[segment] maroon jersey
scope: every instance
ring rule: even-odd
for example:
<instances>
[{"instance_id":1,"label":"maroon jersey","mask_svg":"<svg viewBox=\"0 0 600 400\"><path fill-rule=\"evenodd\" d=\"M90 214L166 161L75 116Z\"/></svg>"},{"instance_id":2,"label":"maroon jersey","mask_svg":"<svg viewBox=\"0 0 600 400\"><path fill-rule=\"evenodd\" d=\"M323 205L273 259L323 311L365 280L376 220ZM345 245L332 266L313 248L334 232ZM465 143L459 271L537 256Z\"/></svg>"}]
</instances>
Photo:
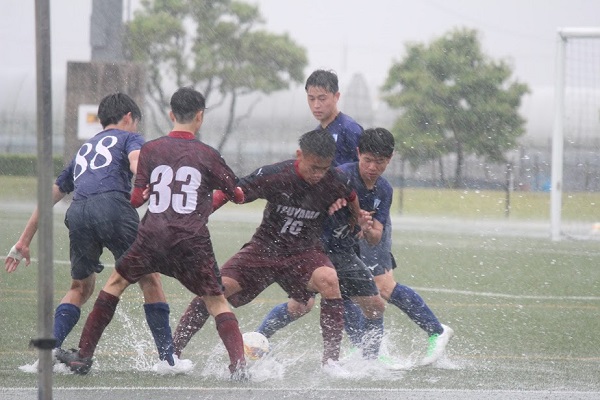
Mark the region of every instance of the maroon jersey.
<instances>
[{"instance_id":1,"label":"maroon jersey","mask_svg":"<svg viewBox=\"0 0 600 400\"><path fill-rule=\"evenodd\" d=\"M212 211L212 191L218 189L226 193L232 199L237 178L217 151L211 147L195 139L190 133L180 132L172 132L167 136L147 142L140 150L135 186L144 188L150 184L150 195L148 201L148 209L139 227L138 240L147 241L169 247L187 239L209 240L209 232L207 226L208 218Z\"/></svg>"},{"instance_id":2,"label":"maroon jersey","mask_svg":"<svg viewBox=\"0 0 600 400\"><path fill-rule=\"evenodd\" d=\"M332 167L317 184L311 185L301 178L298 172L295 160L289 160L260 168L248 176L240 180L238 185L244 190L245 203L260 198L267 200L261 224L257 229L250 242L259 243L270 255L279 256L301 252L306 249L318 247L322 248L321 239L323 224L328 215L328 207L339 198L354 199L355 193L351 187L348 178Z\"/></svg>"}]
</instances>

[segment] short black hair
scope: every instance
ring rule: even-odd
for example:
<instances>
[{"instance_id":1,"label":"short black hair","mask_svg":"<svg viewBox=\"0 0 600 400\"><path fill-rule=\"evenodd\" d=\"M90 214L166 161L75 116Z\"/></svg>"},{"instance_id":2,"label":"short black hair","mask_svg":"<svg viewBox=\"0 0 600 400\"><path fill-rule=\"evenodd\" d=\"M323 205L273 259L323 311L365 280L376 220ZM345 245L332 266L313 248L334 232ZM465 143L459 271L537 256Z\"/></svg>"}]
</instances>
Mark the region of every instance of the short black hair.
<instances>
[{"instance_id":1,"label":"short black hair","mask_svg":"<svg viewBox=\"0 0 600 400\"><path fill-rule=\"evenodd\" d=\"M109 125L117 124L124 116L131 112L132 118L139 121L143 117L139 107L131 97L123 93L116 93L105 96L101 101L98 108L98 118L103 128L107 127Z\"/></svg>"},{"instance_id":2,"label":"short black hair","mask_svg":"<svg viewBox=\"0 0 600 400\"><path fill-rule=\"evenodd\" d=\"M206 109L205 102L205 98L202 93L201 93L190 86L179 88L172 96L170 102L171 109L178 123L186 123L191 122L197 113L202 110Z\"/></svg>"},{"instance_id":3,"label":"short black hair","mask_svg":"<svg viewBox=\"0 0 600 400\"><path fill-rule=\"evenodd\" d=\"M334 158L336 150L336 143L331 134L326 130L313 130L305 133L300 137L299 142L300 150L305 154L311 154L323 158Z\"/></svg>"},{"instance_id":4,"label":"short black hair","mask_svg":"<svg viewBox=\"0 0 600 400\"><path fill-rule=\"evenodd\" d=\"M323 70L319 69L311 73L306 82L305 87L306 92L310 86L320 87L333 94L337 93L339 90L338 78L335 72L331 71Z\"/></svg>"},{"instance_id":5,"label":"short black hair","mask_svg":"<svg viewBox=\"0 0 600 400\"><path fill-rule=\"evenodd\" d=\"M369 153L389 158L393 155L395 145L395 141L393 136L387 129L378 127L365 130L361 135L359 139L358 149L361 154L365 153Z\"/></svg>"}]
</instances>

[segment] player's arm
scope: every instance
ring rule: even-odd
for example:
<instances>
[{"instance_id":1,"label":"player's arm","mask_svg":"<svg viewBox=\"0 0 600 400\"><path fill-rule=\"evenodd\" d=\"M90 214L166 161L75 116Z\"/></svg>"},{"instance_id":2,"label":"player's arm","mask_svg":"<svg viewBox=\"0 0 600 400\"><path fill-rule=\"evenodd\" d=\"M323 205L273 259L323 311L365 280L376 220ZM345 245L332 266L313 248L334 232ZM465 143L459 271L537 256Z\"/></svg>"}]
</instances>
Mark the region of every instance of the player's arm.
<instances>
[{"instance_id":1,"label":"player's arm","mask_svg":"<svg viewBox=\"0 0 600 400\"><path fill-rule=\"evenodd\" d=\"M139 159L140 150L134 150L129 153L128 156L130 167L131 172L135 175L137 174L138 161Z\"/></svg>"},{"instance_id":2,"label":"player's arm","mask_svg":"<svg viewBox=\"0 0 600 400\"><path fill-rule=\"evenodd\" d=\"M7 272L12 272L16 270L21 260L25 258L27 267L30 263L30 244L38 228L39 214L39 209L37 206L36 208L30 217L23 232L15 245L11 249L5 260L5 267ZM54 184L53 183L52 192L53 205L65 197L66 193L61 191L58 185Z\"/></svg>"},{"instance_id":3,"label":"player's arm","mask_svg":"<svg viewBox=\"0 0 600 400\"><path fill-rule=\"evenodd\" d=\"M131 196L130 202L133 207L137 208L144 204L149 197L150 192L149 185L137 185L139 180L137 174L138 166L139 162L140 150L133 150L128 154L128 158L131 172L136 176L136 181Z\"/></svg>"},{"instance_id":4,"label":"player's arm","mask_svg":"<svg viewBox=\"0 0 600 400\"><path fill-rule=\"evenodd\" d=\"M229 196L224 192L220 190L215 190L213 193L212 212L214 212L225 204L229 201L232 201L237 204L243 204L245 200L245 196L243 190L239 187L235 187L233 197Z\"/></svg>"}]
</instances>

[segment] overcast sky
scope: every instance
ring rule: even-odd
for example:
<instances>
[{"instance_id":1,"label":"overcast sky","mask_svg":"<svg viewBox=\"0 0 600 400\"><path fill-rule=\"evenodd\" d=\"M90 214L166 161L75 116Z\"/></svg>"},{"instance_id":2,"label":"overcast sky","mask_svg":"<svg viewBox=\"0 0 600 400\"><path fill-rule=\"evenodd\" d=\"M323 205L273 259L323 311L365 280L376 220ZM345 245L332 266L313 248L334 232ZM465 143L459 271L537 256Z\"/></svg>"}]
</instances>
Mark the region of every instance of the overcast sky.
<instances>
[{"instance_id":1,"label":"overcast sky","mask_svg":"<svg viewBox=\"0 0 600 400\"><path fill-rule=\"evenodd\" d=\"M372 87L377 88L382 84L392 63L402 59L406 42L428 42L456 27L467 27L479 30L484 52L495 59L505 59L513 65L516 78L534 87L553 86L556 39L558 27L600 27L600 0L376 0L366 1L344 0L246 0L258 5L266 21L266 29L276 33L287 32L295 42L307 49L310 64L305 73L320 67L336 70L340 76L341 86L348 82L352 74L360 71ZM17 109L35 103L35 53L34 0L2 0L3 10L0 14L0 86L3 95L0 104L0 109ZM89 30L92 0L51 0L51 27L54 91L58 93L64 92L64 79L67 61L88 61L90 57ZM138 0L124 0L125 16L138 5Z\"/></svg>"}]
</instances>

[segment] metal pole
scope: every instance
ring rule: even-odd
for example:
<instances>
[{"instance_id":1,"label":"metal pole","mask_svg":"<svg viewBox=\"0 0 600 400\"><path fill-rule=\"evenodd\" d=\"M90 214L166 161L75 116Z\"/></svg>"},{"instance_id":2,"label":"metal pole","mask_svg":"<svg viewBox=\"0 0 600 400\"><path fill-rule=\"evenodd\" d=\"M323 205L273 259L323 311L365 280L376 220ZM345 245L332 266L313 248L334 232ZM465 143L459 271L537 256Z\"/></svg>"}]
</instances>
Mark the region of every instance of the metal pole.
<instances>
[{"instance_id":1,"label":"metal pole","mask_svg":"<svg viewBox=\"0 0 600 400\"><path fill-rule=\"evenodd\" d=\"M563 128L563 124L565 105L565 50L567 39L559 31L556 58L555 108L552 147L551 186L551 241L560 241L562 198L563 158Z\"/></svg>"},{"instance_id":2,"label":"metal pole","mask_svg":"<svg viewBox=\"0 0 600 400\"><path fill-rule=\"evenodd\" d=\"M54 345L54 340L52 332L53 278L53 222L52 209L53 205L52 192L53 164L52 159L52 100L51 77L50 24L50 9L49 0L35 0L36 32L37 103L37 110L38 202L39 215L38 232L39 257L38 272L38 339L32 340L31 344L39 348L38 381L38 398L45 400L52 399L52 375L53 371L52 352Z\"/></svg>"}]
</instances>

